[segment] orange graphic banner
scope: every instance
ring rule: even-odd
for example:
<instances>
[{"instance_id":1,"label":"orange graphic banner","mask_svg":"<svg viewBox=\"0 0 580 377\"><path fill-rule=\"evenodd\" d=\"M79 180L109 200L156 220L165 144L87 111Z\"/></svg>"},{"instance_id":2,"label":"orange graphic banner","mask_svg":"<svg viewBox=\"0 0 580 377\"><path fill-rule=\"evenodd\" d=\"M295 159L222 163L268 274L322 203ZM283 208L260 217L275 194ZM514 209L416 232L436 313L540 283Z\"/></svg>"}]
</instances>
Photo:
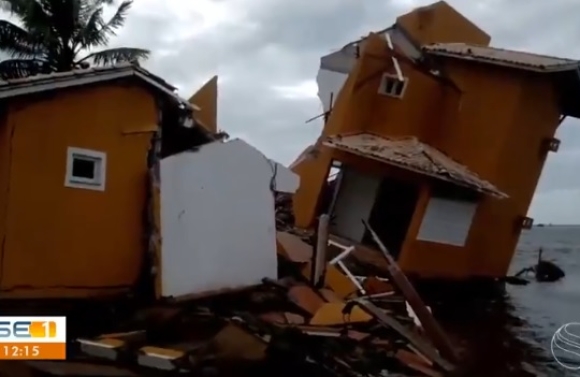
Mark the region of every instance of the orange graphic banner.
<instances>
[{"instance_id":1,"label":"orange graphic banner","mask_svg":"<svg viewBox=\"0 0 580 377\"><path fill-rule=\"evenodd\" d=\"M28 343L0 343L0 360L66 360L66 343L36 343L32 342Z\"/></svg>"}]
</instances>

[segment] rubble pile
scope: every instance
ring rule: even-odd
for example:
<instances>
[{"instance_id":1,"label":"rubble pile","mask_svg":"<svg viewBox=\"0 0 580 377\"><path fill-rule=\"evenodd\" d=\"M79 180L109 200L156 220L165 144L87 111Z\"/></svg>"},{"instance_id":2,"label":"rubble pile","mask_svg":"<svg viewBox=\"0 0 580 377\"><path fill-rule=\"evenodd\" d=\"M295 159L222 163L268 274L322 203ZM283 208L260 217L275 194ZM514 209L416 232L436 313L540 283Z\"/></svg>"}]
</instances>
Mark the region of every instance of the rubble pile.
<instances>
[{"instance_id":1,"label":"rubble pile","mask_svg":"<svg viewBox=\"0 0 580 377\"><path fill-rule=\"evenodd\" d=\"M275 204L276 226L278 230L289 230L293 228L294 218L292 198L291 194L277 192L275 195Z\"/></svg>"},{"instance_id":2,"label":"rubble pile","mask_svg":"<svg viewBox=\"0 0 580 377\"><path fill-rule=\"evenodd\" d=\"M339 257L324 263L320 281L313 285L313 265L317 263L313 247L303 242L298 236L285 232L277 232L280 279L263 281L260 285L244 291L225 293L188 302L169 302L147 310L130 331L77 340L79 354L72 359L98 369L114 367L132 375L152 375L152 371L194 373L204 375L262 375L363 376L445 376L455 369L452 363L454 356L433 330L434 322L427 309L417 310L418 297L414 297L405 279L394 270L390 279L373 276L353 276ZM347 251L352 249L330 240L328 248L341 247ZM342 252L342 259L348 258L348 253ZM47 369L46 363L38 369Z\"/></svg>"}]
</instances>

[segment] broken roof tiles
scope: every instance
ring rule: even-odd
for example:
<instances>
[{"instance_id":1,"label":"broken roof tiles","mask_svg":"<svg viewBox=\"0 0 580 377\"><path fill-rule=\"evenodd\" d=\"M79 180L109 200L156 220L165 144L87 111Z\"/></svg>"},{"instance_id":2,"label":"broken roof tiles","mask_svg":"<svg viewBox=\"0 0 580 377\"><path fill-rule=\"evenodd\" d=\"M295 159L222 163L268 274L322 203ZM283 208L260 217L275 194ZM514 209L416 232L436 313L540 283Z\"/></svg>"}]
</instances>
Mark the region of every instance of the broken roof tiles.
<instances>
[{"instance_id":1,"label":"broken roof tiles","mask_svg":"<svg viewBox=\"0 0 580 377\"><path fill-rule=\"evenodd\" d=\"M435 148L421 142L416 137L411 137L392 139L383 138L369 133L361 133L343 136L339 135L328 137L323 144L364 157L372 158L388 164L446 181L497 197L504 198L508 196L499 190L492 184L482 179L463 165L454 160Z\"/></svg>"},{"instance_id":2,"label":"broken roof tiles","mask_svg":"<svg viewBox=\"0 0 580 377\"><path fill-rule=\"evenodd\" d=\"M569 59L512 50L461 43L438 43L429 45L422 48L425 53L435 56L441 56L473 61L484 63L537 72L561 72L578 69L580 66L580 61Z\"/></svg>"}]
</instances>

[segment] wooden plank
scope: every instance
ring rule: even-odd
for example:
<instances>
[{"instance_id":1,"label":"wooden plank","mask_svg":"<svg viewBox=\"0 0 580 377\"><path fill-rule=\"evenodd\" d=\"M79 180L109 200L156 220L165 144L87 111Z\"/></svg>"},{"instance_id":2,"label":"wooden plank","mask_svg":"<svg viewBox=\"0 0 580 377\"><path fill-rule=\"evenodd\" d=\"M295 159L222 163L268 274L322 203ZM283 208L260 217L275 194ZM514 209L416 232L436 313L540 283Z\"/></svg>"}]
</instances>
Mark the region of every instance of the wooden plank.
<instances>
[{"instance_id":1,"label":"wooden plank","mask_svg":"<svg viewBox=\"0 0 580 377\"><path fill-rule=\"evenodd\" d=\"M316 239L317 243L314 252L312 268L311 284L315 287L324 287L324 279L328 245L329 216L324 214L319 217L318 228Z\"/></svg>"},{"instance_id":2,"label":"wooden plank","mask_svg":"<svg viewBox=\"0 0 580 377\"><path fill-rule=\"evenodd\" d=\"M443 358L436 352L438 351L414 333L410 331L394 318L387 314L371 302L364 299L354 299L353 302L357 303L361 308L376 318L383 326L392 328L414 345L421 353L447 371L451 371L455 369L453 365Z\"/></svg>"},{"instance_id":3,"label":"wooden plank","mask_svg":"<svg viewBox=\"0 0 580 377\"><path fill-rule=\"evenodd\" d=\"M401 291L404 296L415 313L427 335L444 357L453 361L457 361L458 357L450 341L443 330L436 321L421 299L416 291L378 236L367 222L368 221L362 220L364 225L383 254L388 264L388 269L393 281Z\"/></svg>"}]
</instances>

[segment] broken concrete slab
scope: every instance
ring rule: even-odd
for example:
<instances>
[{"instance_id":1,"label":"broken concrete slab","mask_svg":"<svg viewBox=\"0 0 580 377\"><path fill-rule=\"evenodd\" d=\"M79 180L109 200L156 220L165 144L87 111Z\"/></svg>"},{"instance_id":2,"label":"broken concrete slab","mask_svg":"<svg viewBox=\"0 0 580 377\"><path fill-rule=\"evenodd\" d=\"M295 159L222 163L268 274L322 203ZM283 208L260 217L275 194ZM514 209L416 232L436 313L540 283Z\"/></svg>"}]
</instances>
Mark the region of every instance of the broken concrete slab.
<instances>
[{"instance_id":1,"label":"broken concrete slab","mask_svg":"<svg viewBox=\"0 0 580 377\"><path fill-rule=\"evenodd\" d=\"M299 186L299 177L284 166L269 159L256 149L239 138L226 142L215 142L203 145L194 151L190 150L160 160L161 232L161 243L159 281L159 297L177 297L242 288L260 284L263 278L277 279L277 265L274 192L294 192ZM191 267L195 265L195 273L191 273Z\"/></svg>"}]
</instances>

